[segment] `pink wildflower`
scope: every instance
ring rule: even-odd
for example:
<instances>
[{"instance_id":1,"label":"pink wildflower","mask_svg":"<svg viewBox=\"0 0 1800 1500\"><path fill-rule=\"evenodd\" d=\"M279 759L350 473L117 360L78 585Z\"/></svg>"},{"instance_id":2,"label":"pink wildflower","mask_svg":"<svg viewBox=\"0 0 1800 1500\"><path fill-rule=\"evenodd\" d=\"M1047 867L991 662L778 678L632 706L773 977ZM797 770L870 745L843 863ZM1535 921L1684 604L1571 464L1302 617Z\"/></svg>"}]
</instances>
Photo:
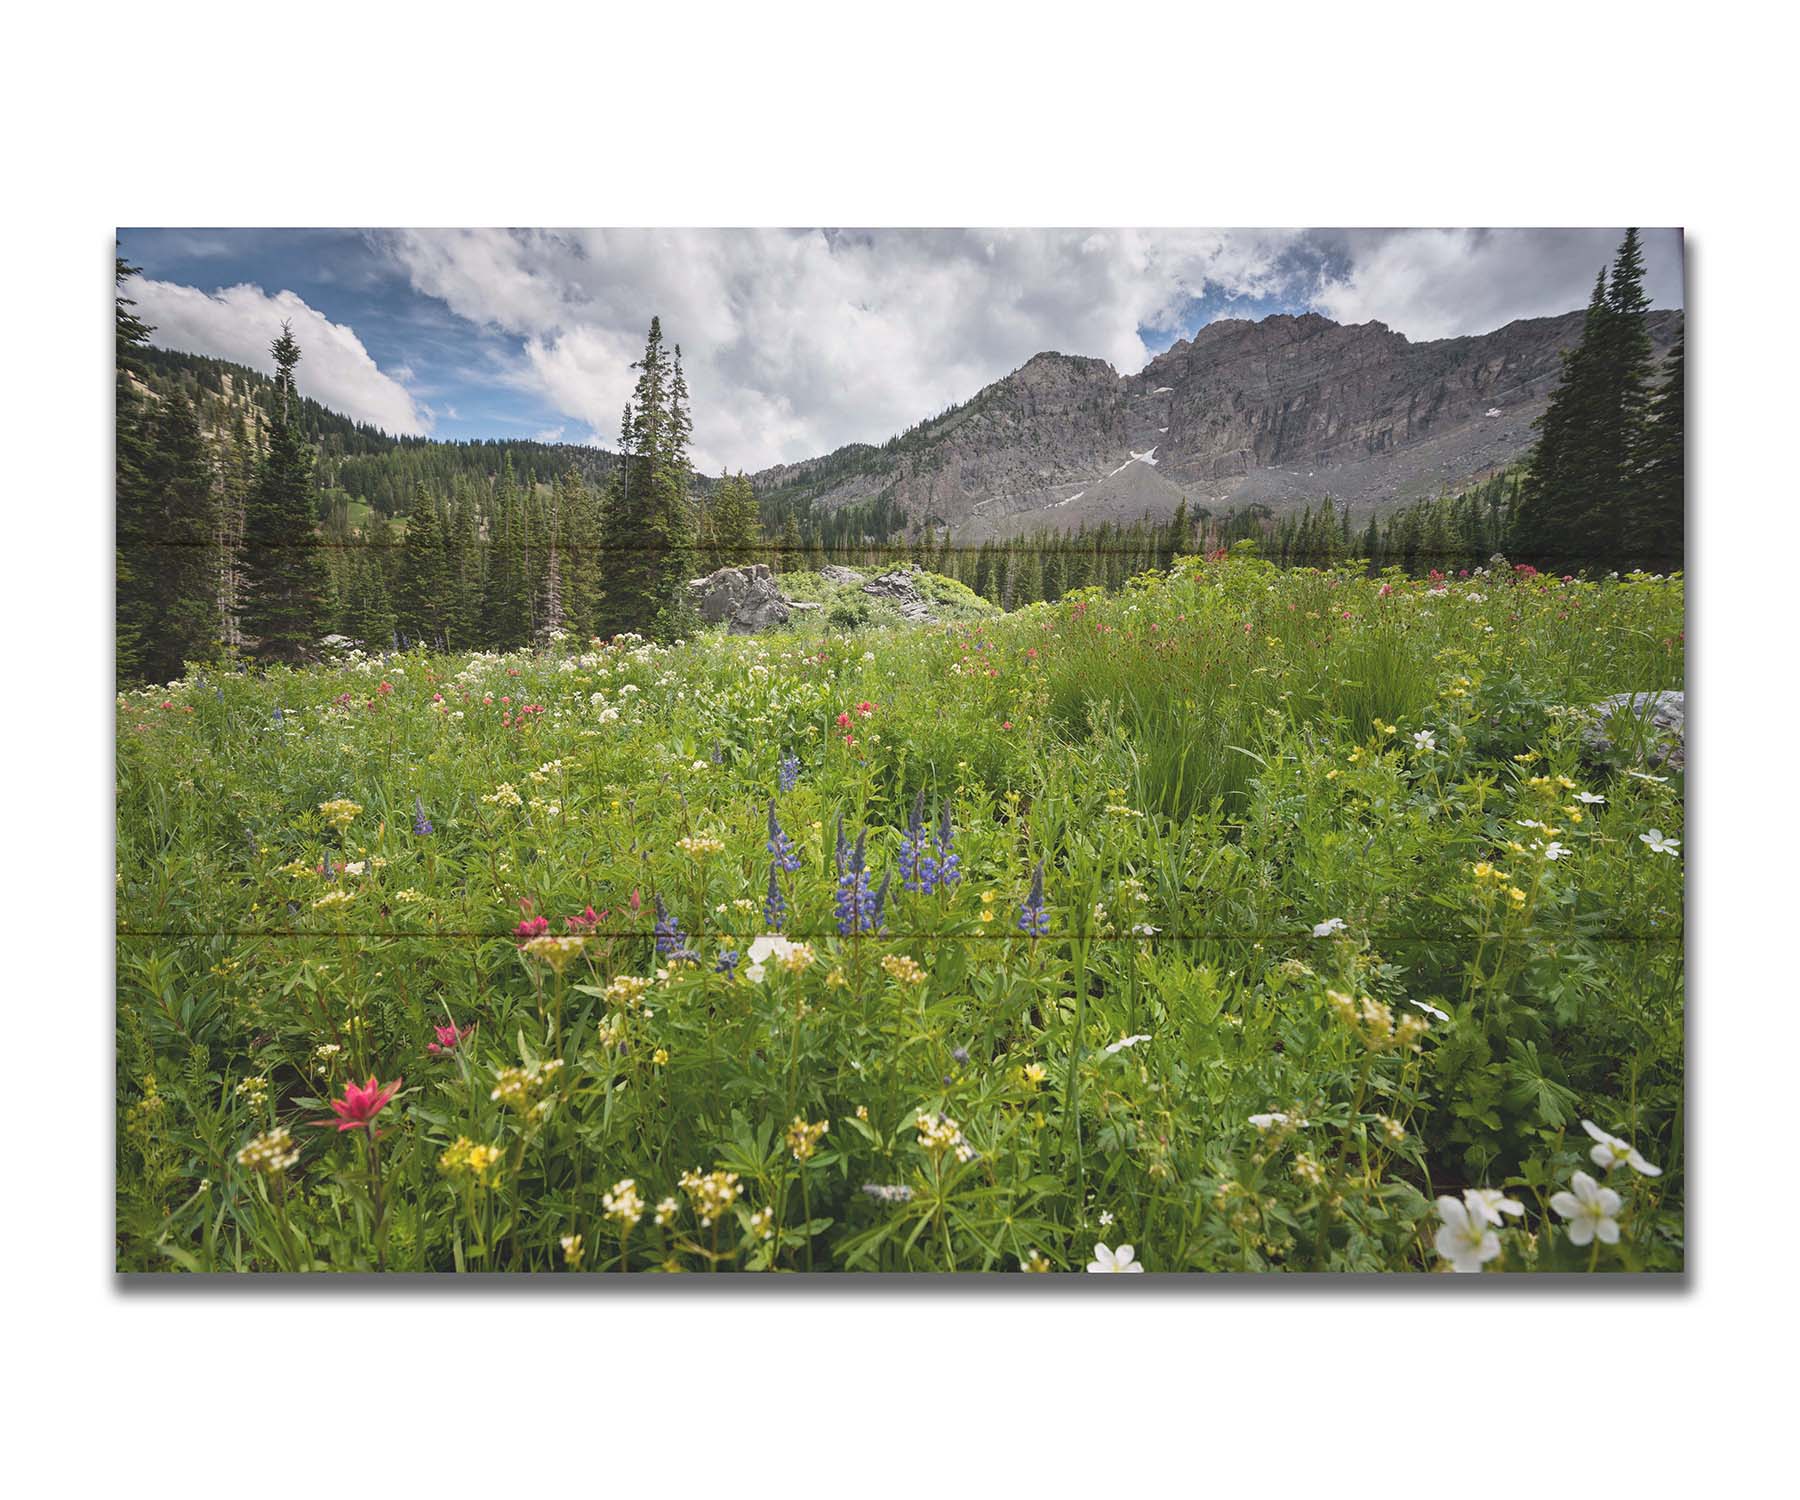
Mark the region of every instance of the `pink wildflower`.
<instances>
[{"instance_id":1,"label":"pink wildflower","mask_svg":"<svg viewBox=\"0 0 1800 1500\"><path fill-rule=\"evenodd\" d=\"M329 1101L331 1109L337 1117L338 1132L362 1128L372 1128L374 1119L400 1089L403 1080L398 1078L389 1084L378 1084L376 1077L372 1076L362 1085L346 1080L344 1098ZM311 1122L320 1128L329 1128L333 1121L323 1120Z\"/></svg>"},{"instance_id":2,"label":"pink wildflower","mask_svg":"<svg viewBox=\"0 0 1800 1500\"><path fill-rule=\"evenodd\" d=\"M457 1048L460 1042L474 1032L474 1026L465 1030L460 1029L454 1024L442 1026L434 1026L436 1041L427 1044L427 1052L434 1055L446 1055Z\"/></svg>"}]
</instances>

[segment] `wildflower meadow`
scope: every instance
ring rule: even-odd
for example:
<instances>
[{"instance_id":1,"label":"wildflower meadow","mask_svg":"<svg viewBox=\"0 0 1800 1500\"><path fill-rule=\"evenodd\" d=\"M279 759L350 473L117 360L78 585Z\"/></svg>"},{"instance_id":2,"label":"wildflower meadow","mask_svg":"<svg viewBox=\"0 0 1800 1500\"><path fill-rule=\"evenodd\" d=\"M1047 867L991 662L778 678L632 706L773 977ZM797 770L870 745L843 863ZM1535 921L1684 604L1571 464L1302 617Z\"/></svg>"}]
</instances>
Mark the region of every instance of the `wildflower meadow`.
<instances>
[{"instance_id":1,"label":"wildflower meadow","mask_svg":"<svg viewBox=\"0 0 1800 1500\"><path fill-rule=\"evenodd\" d=\"M361 653L309 668L211 666L117 700L117 1266L132 1271L830 1272L1602 1272L1684 1267L1683 769L1628 732L1594 739L1592 706L1607 696L1682 688L1685 646L1680 576L1574 581L1503 566L1432 579L1276 567L1223 553L993 618L838 630L822 618L773 635L559 641L509 654Z\"/></svg>"}]
</instances>

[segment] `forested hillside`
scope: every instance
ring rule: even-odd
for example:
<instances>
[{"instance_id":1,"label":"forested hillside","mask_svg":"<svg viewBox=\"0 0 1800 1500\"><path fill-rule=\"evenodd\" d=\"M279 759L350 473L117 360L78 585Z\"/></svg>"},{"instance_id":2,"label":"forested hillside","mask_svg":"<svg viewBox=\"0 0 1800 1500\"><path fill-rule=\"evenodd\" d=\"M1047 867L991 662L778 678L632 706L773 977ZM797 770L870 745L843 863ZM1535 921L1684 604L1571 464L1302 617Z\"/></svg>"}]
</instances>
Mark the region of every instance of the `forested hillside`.
<instances>
[{"instance_id":1,"label":"forested hillside","mask_svg":"<svg viewBox=\"0 0 1800 1500\"><path fill-rule=\"evenodd\" d=\"M1091 585L1112 588L1178 558L1249 544L1281 565L1328 567L1353 559L1414 574L1475 569L1497 553L1560 573L1680 569L1684 515L1684 334L1661 313L1653 336L1635 230L1600 277L1526 456L1431 496L1353 506L1326 493L1299 500L1196 505L1160 477L1153 443L1104 476L1110 502L1095 524L1065 519L1061 499L1001 537L965 507L963 531L938 512L908 513L905 497L938 492L888 476L937 473L965 431L1006 429L1080 448L1080 432L1131 436L1095 384L1116 379L1103 362L1047 353L1018 374L879 446L863 445L753 476L699 476L687 457L692 421L680 354L653 319L616 450L512 440L449 442L388 435L299 395L294 372L305 354L283 329L273 378L225 361L153 348L127 294L132 268L118 264L118 657L120 681L165 680L221 653L300 661L333 634L374 645L509 649L566 632L587 636L633 631L665 642L694 629L686 580L725 565L765 560L778 570L915 561L1009 610Z\"/></svg>"}]
</instances>

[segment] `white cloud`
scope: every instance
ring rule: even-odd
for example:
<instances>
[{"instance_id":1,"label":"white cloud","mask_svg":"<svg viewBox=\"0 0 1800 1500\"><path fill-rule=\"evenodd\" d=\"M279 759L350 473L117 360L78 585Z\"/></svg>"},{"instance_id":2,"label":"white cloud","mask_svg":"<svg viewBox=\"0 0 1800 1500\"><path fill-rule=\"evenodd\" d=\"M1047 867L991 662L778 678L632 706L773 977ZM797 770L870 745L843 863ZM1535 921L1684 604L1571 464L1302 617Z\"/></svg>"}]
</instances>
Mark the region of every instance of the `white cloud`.
<instances>
[{"instance_id":1,"label":"white cloud","mask_svg":"<svg viewBox=\"0 0 1800 1500\"><path fill-rule=\"evenodd\" d=\"M1232 295L1269 295L1284 279L1280 258L1302 238L1297 231L585 231L401 231L380 237L417 288L464 318L520 339L521 363L511 378L610 441L631 388L649 317L659 313L668 341L682 344L695 421L695 460L705 469L760 467L822 453L850 441L878 441L967 397L1044 349L1097 356L1133 373L1149 358L1139 328L1174 330L1187 304L1210 286Z\"/></svg>"},{"instance_id":2,"label":"white cloud","mask_svg":"<svg viewBox=\"0 0 1800 1500\"><path fill-rule=\"evenodd\" d=\"M156 328L150 339L156 345L215 356L273 373L269 346L287 320L303 353L296 375L300 392L334 410L397 435L423 435L431 429L431 410L415 399L400 380L381 371L351 327L334 323L289 290L270 294L251 284L234 285L210 294L186 285L136 278L126 290L137 301L137 314Z\"/></svg>"},{"instance_id":3,"label":"white cloud","mask_svg":"<svg viewBox=\"0 0 1800 1500\"><path fill-rule=\"evenodd\" d=\"M1621 230L1026 230L465 230L376 232L369 237L420 295L400 315L433 325L433 344L448 346L480 326L483 366L458 378L530 392L546 429L612 445L651 314L660 314L668 341L682 345L693 404L696 464L711 472L797 460L855 441L879 441L975 393L1045 349L1104 358L1126 374L1197 321L1196 302L1229 316L1233 299L1262 299L1352 322L1379 320L1416 340L1485 331L1517 318L1564 312L1585 303L1596 269L1610 261ZM331 322L293 293L240 284L214 293L156 281L134 283L144 317L160 327L157 340L270 368L266 345L288 317L306 353L298 373L303 392L397 434L431 430L426 388L405 365L382 372L351 328ZM1647 287L1657 306L1681 305L1680 237L1676 231L1646 231Z\"/></svg>"},{"instance_id":4,"label":"white cloud","mask_svg":"<svg viewBox=\"0 0 1800 1500\"><path fill-rule=\"evenodd\" d=\"M1340 277L1322 279L1311 300L1317 310L1341 323L1380 320L1417 341L1485 332L1520 318L1549 316L1587 305L1598 269L1610 265L1624 230L1602 229L1434 229L1345 231L1339 237L1349 258L1349 269ZM1655 306L1682 307L1682 248L1678 230L1642 230L1645 249L1645 288Z\"/></svg>"}]
</instances>

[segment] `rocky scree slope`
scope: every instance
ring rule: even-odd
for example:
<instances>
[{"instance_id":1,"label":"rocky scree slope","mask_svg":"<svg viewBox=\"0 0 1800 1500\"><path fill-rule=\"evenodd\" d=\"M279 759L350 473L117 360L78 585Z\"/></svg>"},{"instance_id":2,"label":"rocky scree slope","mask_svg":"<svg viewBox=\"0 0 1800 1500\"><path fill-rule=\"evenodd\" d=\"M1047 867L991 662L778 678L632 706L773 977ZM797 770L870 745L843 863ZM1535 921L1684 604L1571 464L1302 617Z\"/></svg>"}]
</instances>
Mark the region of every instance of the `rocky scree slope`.
<instances>
[{"instance_id":1,"label":"rocky scree slope","mask_svg":"<svg viewBox=\"0 0 1800 1500\"><path fill-rule=\"evenodd\" d=\"M1415 342L1377 322L1343 326L1316 314L1214 322L1166 350L1136 375L1120 377L1105 361L1051 352L1038 355L964 404L881 447L858 445L752 476L760 494L806 495L824 509L886 495L903 508L913 531L950 529L959 542L976 542L1049 526L1067 529L1172 513L1179 502L1217 514L1258 501L1277 510L1326 497L1360 510L1430 495L1486 474L1523 456L1560 371L1560 354L1579 338L1583 314L1517 321L1485 335ZM1681 313L1652 312L1649 329L1660 358L1679 331Z\"/></svg>"}]
</instances>

